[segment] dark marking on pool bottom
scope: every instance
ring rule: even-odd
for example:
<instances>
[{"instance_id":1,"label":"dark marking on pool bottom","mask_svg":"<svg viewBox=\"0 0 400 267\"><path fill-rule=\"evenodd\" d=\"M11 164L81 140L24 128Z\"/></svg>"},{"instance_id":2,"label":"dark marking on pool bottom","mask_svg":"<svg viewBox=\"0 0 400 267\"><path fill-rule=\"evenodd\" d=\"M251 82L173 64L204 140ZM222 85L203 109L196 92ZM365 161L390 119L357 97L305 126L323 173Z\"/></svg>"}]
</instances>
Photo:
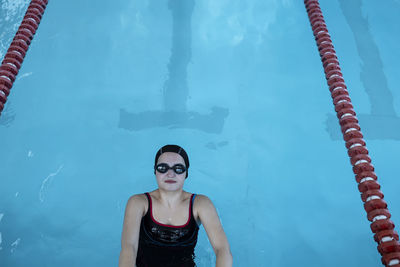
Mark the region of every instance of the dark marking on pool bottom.
<instances>
[{"instance_id":1,"label":"dark marking on pool bottom","mask_svg":"<svg viewBox=\"0 0 400 267\"><path fill-rule=\"evenodd\" d=\"M389 139L396 140L400 140L400 118L396 116L384 115L360 114L356 114L358 119L362 134L364 135L364 139L384 140ZM326 129L330 136L331 140L343 140L343 135L342 135L338 119L335 115L331 114L327 114L328 117L326 121Z\"/></svg>"},{"instance_id":2,"label":"dark marking on pool bottom","mask_svg":"<svg viewBox=\"0 0 400 267\"><path fill-rule=\"evenodd\" d=\"M146 111L138 113L130 113L124 109L120 109L119 123L117 127L132 131L137 131L145 129L161 127L166 127L170 129L184 128L185 129L196 129L208 133L213 133L218 134L222 132L225 120L229 114L229 110L227 108L217 107L212 107L210 114L201 114L197 112L163 111Z\"/></svg>"}]
</instances>

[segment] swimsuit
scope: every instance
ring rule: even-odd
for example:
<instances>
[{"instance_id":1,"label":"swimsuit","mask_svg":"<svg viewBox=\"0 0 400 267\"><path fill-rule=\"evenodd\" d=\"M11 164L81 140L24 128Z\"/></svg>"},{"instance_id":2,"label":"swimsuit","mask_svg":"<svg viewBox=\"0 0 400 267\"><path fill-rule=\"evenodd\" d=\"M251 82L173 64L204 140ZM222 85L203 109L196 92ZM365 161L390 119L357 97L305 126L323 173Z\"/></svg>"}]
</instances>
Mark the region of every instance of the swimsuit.
<instances>
[{"instance_id":1,"label":"swimsuit","mask_svg":"<svg viewBox=\"0 0 400 267\"><path fill-rule=\"evenodd\" d=\"M149 203L149 207L147 212L142 218L140 227L139 242L136 263L137 267L191 267L196 266L194 262L194 250L197 240L198 232L199 228L193 215L193 205L195 194L192 194L189 207L189 218L185 225L177 226L168 225L157 222L154 218L152 212L152 201L149 193L145 193Z\"/></svg>"}]
</instances>

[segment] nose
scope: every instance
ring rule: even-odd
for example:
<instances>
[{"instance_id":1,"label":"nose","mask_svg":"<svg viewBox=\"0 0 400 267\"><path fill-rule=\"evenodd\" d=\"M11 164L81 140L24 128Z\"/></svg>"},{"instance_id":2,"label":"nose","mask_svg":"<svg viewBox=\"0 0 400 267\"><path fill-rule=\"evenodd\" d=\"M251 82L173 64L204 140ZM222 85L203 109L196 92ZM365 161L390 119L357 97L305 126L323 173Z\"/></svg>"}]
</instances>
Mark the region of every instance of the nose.
<instances>
[{"instance_id":1,"label":"nose","mask_svg":"<svg viewBox=\"0 0 400 267\"><path fill-rule=\"evenodd\" d=\"M167 172L167 176L170 177L174 177L175 175L175 173L173 169L169 169Z\"/></svg>"}]
</instances>

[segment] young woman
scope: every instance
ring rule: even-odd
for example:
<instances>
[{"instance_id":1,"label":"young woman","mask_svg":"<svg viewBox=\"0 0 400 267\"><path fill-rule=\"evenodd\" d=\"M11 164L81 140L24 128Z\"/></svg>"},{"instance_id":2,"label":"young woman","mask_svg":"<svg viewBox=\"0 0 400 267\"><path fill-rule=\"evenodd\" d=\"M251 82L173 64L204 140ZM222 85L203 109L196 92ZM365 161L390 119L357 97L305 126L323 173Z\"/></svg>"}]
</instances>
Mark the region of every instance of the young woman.
<instances>
[{"instance_id":1,"label":"young woman","mask_svg":"<svg viewBox=\"0 0 400 267\"><path fill-rule=\"evenodd\" d=\"M122 235L119 267L159 267L190 267L195 266L194 259L194 250L197 240L199 225L203 224L216 256L216 267L232 266L232 257L229 245L214 205L208 197L187 192L183 190L184 181L188 176L189 161L188 156L184 149L176 145L166 145L156 153L154 171L159 188L149 193L133 195L129 199L126 206Z\"/></svg>"}]
</instances>

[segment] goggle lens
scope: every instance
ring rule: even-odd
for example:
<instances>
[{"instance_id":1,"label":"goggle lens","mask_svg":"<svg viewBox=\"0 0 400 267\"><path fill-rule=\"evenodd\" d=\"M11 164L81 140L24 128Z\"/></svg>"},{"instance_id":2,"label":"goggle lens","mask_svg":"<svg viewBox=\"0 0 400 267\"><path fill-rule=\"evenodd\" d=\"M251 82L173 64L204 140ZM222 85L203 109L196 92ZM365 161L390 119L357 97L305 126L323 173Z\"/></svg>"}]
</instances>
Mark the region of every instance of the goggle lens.
<instances>
[{"instance_id":1,"label":"goggle lens","mask_svg":"<svg viewBox=\"0 0 400 267\"><path fill-rule=\"evenodd\" d=\"M181 164L176 164L171 167L167 164L165 163L161 163L156 166L156 170L161 173L166 173L169 169L173 169L176 174L183 174L186 170L185 166Z\"/></svg>"}]
</instances>

